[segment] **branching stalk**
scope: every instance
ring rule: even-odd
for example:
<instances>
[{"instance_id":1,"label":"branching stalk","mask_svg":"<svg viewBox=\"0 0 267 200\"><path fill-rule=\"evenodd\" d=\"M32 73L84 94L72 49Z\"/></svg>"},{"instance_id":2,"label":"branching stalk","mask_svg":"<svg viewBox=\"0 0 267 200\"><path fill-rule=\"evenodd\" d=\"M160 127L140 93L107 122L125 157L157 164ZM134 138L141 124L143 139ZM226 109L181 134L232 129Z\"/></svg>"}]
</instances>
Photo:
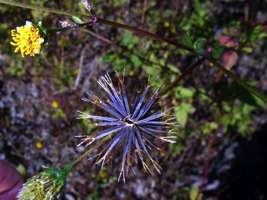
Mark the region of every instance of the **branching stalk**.
<instances>
[{"instance_id":1,"label":"branching stalk","mask_svg":"<svg viewBox=\"0 0 267 200\"><path fill-rule=\"evenodd\" d=\"M141 36L147 37L154 40L161 42L167 42L165 43L171 44L179 48L193 52L194 51L192 48L166 38L165 38L154 33L149 32L145 30L137 28L138 27L131 26L113 21L107 20L103 18L97 17L97 21L96 23L107 25L114 27L119 28L130 31ZM0 0L0 3L11 6L19 7L27 9L36 10L50 13L54 14L67 16L71 17L75 16L82 17L90 17L90 15L72 12L59 10L57 9L53 9L40 6L30 5L25 3L21 3L7 0Z\"/></svg>"},{"instance_id":2,"label":"branching stalk","mask_svg":"<svg viewBox=\"0 0 267 200\"><path fill-rule=\"evenodd\" d=\"M154 40L161 42L165 42L167 43L175 46L182 49L187 50L193 53L196 53L194 49L177 42L169 39L147 31L136 27L112 21L97 17L96 19L96 23L107 25L114 27L119 28L130 31L141 36L147 37ZM27 9L35 10L52 13L54 14L67 16L71 17L75 16L82 17L88 17L88 18L92 17L88 14L84 14L54 9L39 6L31 5L25 3L21 3L8 0L0 0L0 3L11 6L19 7ZM220 65L220 69L222 70L229 76L238 82L241 86L245 88L252 93L260 98L265 102L267 102L267 97L263 94L245 83L234 74ZM194 66L189 67L182 76L177 78L173 83L163 91L164 94L169 91L173 88L186 76L192 72L196 65L192 65ZM210 57L206 59L210 60ZM197 64L196 66L200 63L195 63ZM216 64L218 63L217 61Z\"/></svg>"},{"instance_id":3,"label":"branching stalk","mask_svg":"<svg viewBox=\"0 0 267 200\"><path fill-rule=\"evenodd\" d=\"M203 57L201 58L186 69L181 76L177 77L177 79L176 79L167 87L162 91L162 95L165 95L166 94L179 84L179 82L183 80L190 74L191 74L194 69L200 65L205 61L205 57Z\"/></svg>"}]
</instances>

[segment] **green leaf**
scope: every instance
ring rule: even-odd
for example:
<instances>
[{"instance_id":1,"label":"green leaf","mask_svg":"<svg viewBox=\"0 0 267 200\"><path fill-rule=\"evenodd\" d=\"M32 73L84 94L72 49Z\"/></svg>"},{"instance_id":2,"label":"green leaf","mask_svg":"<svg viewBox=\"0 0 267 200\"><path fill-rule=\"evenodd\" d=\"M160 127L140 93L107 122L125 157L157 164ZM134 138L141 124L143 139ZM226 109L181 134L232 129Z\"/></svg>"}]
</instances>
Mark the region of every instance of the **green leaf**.
<instances>
[{"instance_id":1,"label":"green leaf","mask_svg":"<svg viewBox=\"0 0 267 200\"><path fill-rule=\"evenodd\" d=\"M193 88L177 87L175 92L175 96L178 98L186 99L190 99L194 96L195 92L195 89Z\"/></svg>"},{"instance_id":2,"label":"green leaf","mask_svg":"<svg viewBox=\"0 0 267 200\"><path fill-rule=\"evenodd\" d=\"M257 105L262 108L267 109L267 97L266 95L255 88L251 86L247 83L244 81L240 79L235 79L236 83L240 85L242 87L249 93L250 93L252 99L253 97L255 104L256 105ZM243 99L244 101L244 98Z\"/></svg>"},{"instance_id":3,"label":"green leaf","mask_svg":"<svg viewBox=\"0 0 267 200\"><path fill-rule=\"evenodd\" d=\"M105 55L101 58L102 62L109 64L113 62L116 57L116 55L112 54L108 54L106 55Z\"/></svg>"},{"instance_id":4,"label":"green leaf","mask_svg":"<svg viewBox=\"0 0 267 200\"><path fill-rule=\"evenodd\" d=\"M142 63L138 56L137 56L133 54L130 56L131 63L132 62L135 67L140 67Z\"/></svg>"},{"instance_id":5,"label":"green leaf","mask_svg":"<svg viewBox=\"0 0 267 200\"><path fill-rule=\"evenodd\" d=\"M248 53L248 54L253 52L253 49L250 47L243 47L242 50L243 52Z\"/></svg>"},{"instance_id":6,"label":"green leaf","mask_svg":"<svg viewBox=\"0 0 267 200\"><path fill-rule=\"evenodd\" d=\"M258 40L260 35L262 31L262 30L261 26L258 26L254 27L254 28L250 34L249 37L250 42L256 42L256 40Z\"/></svg>"},{"instance_id":7,"label":"green leaf","mask_svg":"<svg viewBox=\"0 0 267 200\"><path fill-rule=\"evenodd\" d=\"M176 74L179 74L180 72L178 68L176 68L178 67L172 64L168 64L167 66L170 70Z\"/></svg>"},{"instance_id":8,"label":"green leaf","mask_svg":"<svg viewBox=\"0 0 267 200\"><path fill-rule=\"evenodd\" d=\"M195 41L193 46L197 53L199 54L203 54L205 52L205 48L207 41L205 38L200 38Z\"/></svg>"},{"instance_id":9,"label":"green leaf","mask_svg":"<svg viewBox=\"0 0 267 200\"><path fill-rule=\"evenodd\" d=\"M137 44L139 42L139 38L135 36L132 32L126 31L125 31L122 37L121 44L122 42L122 45L126 46L130 49L132 49L136 43Z\"/></svg>"},{"instance_id":10,"label":"green leaf","mask_svg":"<svg viewBox=\"0 0 267 200\"><path fill-rule=\"evenodd\" d=\"M236 76L234 73L229 70L226 69L221 65L217 62L215 62L216 64L215 66L219 67L222 70L231 78L235 81L236 84L240 86L239 88L243 88L243 93L245 90L247 95L248 94L254 99L255 105L256 105L265 109L267 109L267 96L256 88L250 85L245 81ZM241 97L240 94L238 95L243 101L245 100L246 102L246 99Z\"/></svg>"},{"instance_id":11,"label":"green leaf","mask_svg":"<svg viewBox=\"0 0 267 200\"><path fill-rule=\"evenodd\" d=\"M216 130L218 128L218 124L214 122L207 122L203 125L202 130L204 134L208 134L212 133L212 131Z\"/></svg>"},{"instance_id":12,"label":"green leaf","mask_svg":"<svg viewBox=\"0 0 267 200\"><path fill-rule=\"evenodd\" d=\"M181 103L181 104L175 107L175 112L177 121L180 125L184 127L186 125L188 118L188 116L189 114L194 112L195 110L195 109L192 104L188 103Z\"/></svg>"},{"instance_id":13,"label":"green leaf","mask_svg":"<svg viewBox=\"0 0 267 200\"><path fill-rule=\"evenodd\" d=\"M217 92L221 101L232 101L235 99L239 99L243 101L245 103L256 106L261 106L257 103L261 103L259 102L258 102L254 95L251 95L251 93L239 84L236 82L231 83L233 84L228 85L224 83L218 83L217 88Z\"/></svg>"},{"instance_id":14,"label":"green leaf","mask_svg":"<svg viewBox=\"0 0 267 200\"><path fill-rule=\"evenodd\" d=\"M182 44L189 47L192 47L194 43L193 44L193 39L191 38L189 34L185 33L182 34L180 39Z\"/></svg>"},{"instance_id":15,"label":"green leaf","mask_svg":"<svg viewBox=\"0 0 267 200\"><path fill-rule=\"evenodd\" d=\"M249 133L252 132L253 128L252 123L253 125L253 118L251 114L255 109L255 107L245 103L239 104L232 104L230 107L230 104L226 102L223 102L223 108L224 112L221 118L221 124L223 125L225 132L228 132L229 128L236 130L239 133L244 136Z\"/></svg>"},{"instance_id":16,"label":"green leaf","mask_svg":"<svg viewBox=\"0 0 267 200\"><path fill-rule=\"evenodd\" d=\"M224 51L224 47L222 46L217 46L219 47L215 47L212 51L212 55L211 56L215 59L219 59L222 55Z\"/></svg>"},{"instance_id":17,"label":"green leaf","mask_svg":"<svg viewBox=\"0 0 267 200\"><path fill-rule=\"evenodd\" d=\"M77 16L73 16L71 17L73 21L77 24L83 24L84 22L82 19Z\"/></svg>"}]
</instances>

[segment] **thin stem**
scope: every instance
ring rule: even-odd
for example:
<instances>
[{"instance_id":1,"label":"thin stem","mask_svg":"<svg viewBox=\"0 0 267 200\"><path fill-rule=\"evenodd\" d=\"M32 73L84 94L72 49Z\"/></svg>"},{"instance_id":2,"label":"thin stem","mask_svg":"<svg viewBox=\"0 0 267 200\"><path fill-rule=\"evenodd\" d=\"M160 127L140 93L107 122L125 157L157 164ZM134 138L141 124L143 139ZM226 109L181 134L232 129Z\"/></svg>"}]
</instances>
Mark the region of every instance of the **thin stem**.
<instances>
[{"instance_id":1,"label":"thin stem","mask_svg":"<svg viewBox=\"0 0 267 200\"><path fill-rule=\"evenodd\" d=\"M66 31L71 30L78 28L82 28L81 29L87 26L91 25L91 22L87 22L85 23L76 25L78 26L70 27L72 26L61 28L53 28L49 29L48 27L47 31L49 33L54 33Z\"/></svg>"},{"instance_id":2,"label":"thin stem","mask_svg":"<svg viewBox=\"0 0 267 200\"><path fill-rule=\"evenodd\" d=\"M117 43L113 42L110 40L90 30L85 28L81 28L81 30L102 41L115 47L121 48L122 52L123 51L122 55L125 56L130 57L128 56L133 54L135 55L141 60L145 63L148 64L154 64L159 66L169 71L170 72L177 74L179 74L178 72L172 69L165 65L158 62L153 61L148 58L147 58L139 53L138 53L132 49L129 49L127 46L121 45ZM127 54L128 52L129 54L129 55Z\"/></svg>"},{"instance_id":3,"label":"thin stem","mask_svg":"<svg viewBox=\"0 0 267 200\"><path fill-rule=\"evenodd\" d=\"M73 166L73 168L77 166L82 160L88 156L88 154L93 150L90 148L86 151L80 156L75 160L72 162Z\"/></svg>"},{"instance_id":4,"label":"thin stem","mask_svg":"<svg viewBox=\"0 0 267 200\"><path fill-rule=\"evenodd\" d=\"M210 57L210 61L214 64L214 66L218 68L222 71L233 80L248 91L252 94L259 98L266 103L267 101L267 96L263 93L259 91L255 88L250 85L245 81L241 79L234 73L227 69L216 60L211 58ZM266 105L262 106L265 108L266 108Z\"/></svg>"},{"instance_id":5,"label":"thin stem","mask_svg":"<svg viewBox=\"0 0 267 200\"><path fill-rule=\"evenodd\" d=\"M63 11L55 9L48 8L39 6L31 5L25 3L21 3L7 0L0 0L0 3L11 6L13 6L28 9L41 11L55 14L59 15L70 16L70 17L75 16L81 16L81 13L76 13L67 11ZM84 15L83 13L83 16L87 16L87 17L90 15Z\"/></svg>"},{"instance_id":6,"label":"thin stem","mask_svg":"<svg viewBox=\"0 0 267 200\"><path fill-rule=\"evenodd\" d=\"M186 46L182 44L171 40L167 38L162 37L156 34L146 31L142 29L136 28L138 27L129 26L125 24L120 23L108 20L102 18L98 18L97 21L98 23L108 25L130 31L135 33L141 36L149 37L150 38L160 42L165 42L169 44L171 44L179 48L190 51L190 52L194 52L194 49L190 47Z\"/></svg>"},{"instance_id":7,"label":"thin stem","mask_svg":"<svg viewBox=\"0 0 267 200\"><path fill-rule=\"evenodd\" d=\"M194 49L174 41L167 38L162 37L154 33L149 32L138 28L133 26L130 26L101 18L97 18L97 23L111 26L119 28L130 31L139 35L147 37L160 42L165 42L167 43L191 52L196 53ZM63 15L71 17L73 16L86 17L90 17L90 15L65 11L38 6L31 5L7 0L0 0L0 3L7 5L19 7L27 9L43 11L43 12L47 12L59 15ZM266 95L262 94L263 93L257 91L253 88L247 84L245 83L234 74L230 71L220 66L221 70L222 70L232 78L238 82L241 86L245 88L252 93L259 97L267 103L267 99ZM195 67L195 65L194 65L187 70L185 71L184 75L183 75L174 81L170 86L165 89L163 93L167 92L174 87L183 79L189 74L191 73L193 69L199 64L197 62Z\"/></svg>"},{"instance_id":8,"label":"thin stem","mask_svg":"<svg viewBox=\"0 0 267 200\"><path fill-rule=\"evenodd\" d=\"M192 72L196 67L200 65L204 62L206 58L204 57L203 57L198 60L198 61L194 63L185 70L181 76L180 76L176 79L167 87L162 91L162 95L166 94L170 91L175 87L177 86L177 85L180 81L185 79L188 75L192 73Z\"/></svg>"},{"instance_id":9,"label":"thin stem","mask_svg":"<svg viewBox=\"0 0 267 200\"><path fill-rule=\"evenodd\" d=\"M88 156L88 155L91 151L91 149L89 149L86 151L80 156L75 160L66 164L62 169L65 171L66 176L68 176L70 172L72 172L79 163L87 156Z\"/></svg>"},{"instance_id":10,"label":"thin stem","mask_svg":"<svg viewBox=\"0 0 267 200\"><path fill-rule=\"evenodd\" d=\"M130 31L139 35L147 37L160 42L165 42L173 45L179 48L193 52L195 51L192 48L171 40L167 38L162 37L154 33L149 32L145 30L137 28L138 27L131 26L124 24L104 19L105 18L97 18L97 23L107 25L114 27L119 28ZM75 16L86 17L90 17L90 15L65 11L38 6L30 5L28 4L5 0L0 0L0 3L7 5L19 7L27 9L35 10L52 13L54 14L68 16L70 17Z\"/></svg>"},{"instance_id":11,"label":"thin stem","mask_svg":"<svg viewBox=\"0 0 267 200\"><path fill-rule=\"evenodd\" d=\"M195 199L193 200L199 200L201 195L202 194L204 189L207 182L208 177L209 173L209 169L211 162L212 159L214 155L214 148L213 150L214 145L218 142L218 137L217 133L219 130L219 126L217 129L210 138L208 142L207 151L207 155L205 160L204 161L203 171L202 174L201 181L198 192ZM215 120L217 124L220 124L221 118L221 113L219 110L215 115Z\"/></svg>"}]
</instances>

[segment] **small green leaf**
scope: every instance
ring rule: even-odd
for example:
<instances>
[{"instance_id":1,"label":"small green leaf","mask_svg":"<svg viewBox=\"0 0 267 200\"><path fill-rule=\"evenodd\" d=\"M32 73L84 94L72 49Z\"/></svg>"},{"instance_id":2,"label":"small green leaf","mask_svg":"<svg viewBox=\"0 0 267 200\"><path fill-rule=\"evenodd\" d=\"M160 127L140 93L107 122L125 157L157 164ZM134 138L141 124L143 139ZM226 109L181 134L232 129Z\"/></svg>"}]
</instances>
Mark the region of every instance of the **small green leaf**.
<instances>
[{"instance_id":1,"label":"small green leaf","mask_svg":"<svg viewBox=\"0 0 267 200\"><path fill-rule=\"evenodd\" d=\"M222 46L217 46L219 47L215 47L212 51L212 55L211 56L215 59L219 59L222 55L224 51L224 47Z\"/></svg>"},{"instance_id":2,"label":"small green leaf","mask_svg":"<svg viewBox=\"0 0 267 200\"><path fill-rule=\"evenodd\" d=\"M195 109L192 104L188 103L181 103L181 104L175 107L176 118L178 123L182 126L184 127L186 124L188 119L188 115L194 112L195 110Z\"/></svg>"},{"instance_id":3,"label":"small green leaf","mask_svg":"<svg viewBox=\"0 0 267 200\"><path fill-rule=\"evenodd\" d=\"M195 92L195 89L193 88L177 87L175 92L175 96L178 98L186 99L190 99L194 96Z\"/></svg>"},{"instance_id":4,"label":"small green leaf","mask_svg":"<svg viewBox=\"0 0 267 200\"><path fill-rule=\"evenodd\" d=\"M243 52L248 53L248 54L253 52L253 49L250 47L243 47L242 50Z\"/></svg>"},{"instance_id":5,"label":"small green leaf","mask_svg":"<svg viewBox=\"0 0 267 200\"><path fill-rule=\"evenodd\" d=\"M260 35L262 31L262 30L261 26L258 26L254 27L254 28L250 34L249 37L250 42L256 42L256 40L258 40Z\"/></svg>"},{"instance_id":6,"label":"small green leaf","mask_svg":"<svg viewBox=\"0 0 267 200\"><path fill-rule=\"evenodd\" d=\"M113 62L116 57L116 55L110 54L106 54L108 55L104 55L101 60L102 60L102 62L109 64Z\"/></svg>"},{"instance_id":7,"label":"small green leaf","mask_svg":"<svg viewBox=\"0 0 267 200\"><path fill-rule=\"evenodd\" d=\"M185 33L183 34L182 34L180 39L182 44L189 47L192 47L194 43L193 42L192 38L190 37L191 36L186 33Z\"/></svg>"},{"instance_id":8,"label":"small green leaf","mask_svg":"<svg viewBox=\"0 0 267 200\"><path fill-rule=\"evenodd\" d=\"M132 62L135 67L140 67L142 63L138 56L137 56L133 54L130 56L131 63Z\"/></svg>"},{"instance_id":9,"label":"small green leaf","mask_svg":"<svg viewBox=\"0 0 267 200\"><path fill-rule=\"evenodd\" d=\"M267 96L256 88L252 86L245 81L241 79L232 72L230 70L226 69L220 64L216 61L215 62L216 64L214 65L224 71L228 76L234 80L236 84L240 86L243 90L244 91L252 97L250 98L253 98L257 105L265 109L267 109ZM243 97L242 100L245 100Z\"/></svg>"},{"instance_id":10,"label":"small green leaf","mask_svg":"<svg viewBox=\"0 0 267 200\"><path fill-rule=\"evenodd\" d=\"M266 107L266 104L259 98L253 94L252 93L237 82L236 81L229 85L223 84L225 83L220 83L217 85L217 89L219 96L220 100L225 101L231 101L235 99L239 99L244 102L250 105L261 107L265 108L264 107L264 104Z\"/></svg>"},{"instance_id":11,"label":"small green leaf","mask_svg":"<svg viewBox=\"0 0 267 200\"><path fill-rule=\"evenodd\" d=\"M195 41L193 46L194 48L197 52L197 53L202 54L205 52L205 48L207 41L205 38L200 38Z\"/></svg>"},{"instance_id":12,"label":"small green leaf","mask_svg":"<svg viewBox=\"0 0 267 200\"><path fill-rule=\"evenodd\" d=\"M77 24L83 24L84 22L82 19L77 16L72 16L72 20Z\"/></svg>"},{"instance_id":13,"label":"small green leaf","mask_svg":"<svg viewBox=\"0 0 267 200\"><path fill-rule=\"evenodd\" d=\"M137 44L139 42L139 38L135 36L132 32L126 31L125 31L122 37L121 43L123 43L121 44L129 48L130 49L132 49L136 43Z\"/></svg>"},{"instance_id":14,"label":"small green leaf","mask_svg":"<svg viewBox=\"0 0 267 200\"><path fill-rule=\"evenodd\" d=\"M223 102L222 106L223 104L224 113L221 118L221 123L223 126L225 130L225 132L228 132L229 128L236 130L239 133L244 136L249 133L252 132L253 128L252 123L253 125L253 118L251 114L255 109L255 107L245 103L239 104L233 104L231 105L227 102Z\"/></svg>"},{"instance_id":15,"label":"small green leaf","mask_svg":"<svg viewBox=\"0 0 267 200\"><path fill-rule=\"evenodd\" d=\"M214 122L208 122L204 124L202 128L202 130L204 134L208 134L212 133L212 131L216 130L218 128L218 124Z\"/></svg>"}]
</instances>

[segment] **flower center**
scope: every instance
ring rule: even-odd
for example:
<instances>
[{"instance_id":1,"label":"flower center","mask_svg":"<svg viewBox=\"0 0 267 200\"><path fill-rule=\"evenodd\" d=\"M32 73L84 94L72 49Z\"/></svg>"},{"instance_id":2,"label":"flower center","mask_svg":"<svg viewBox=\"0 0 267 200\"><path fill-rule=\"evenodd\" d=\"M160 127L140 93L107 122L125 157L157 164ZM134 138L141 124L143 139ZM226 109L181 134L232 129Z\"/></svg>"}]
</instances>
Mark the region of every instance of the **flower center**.
<instances>
[{"instance_id":1,"label":"flower center","mask_svg":"<svg viewBox=\"0 0 267 200\"><path fill-rule=\"evenodd\" d=\"M126 118L122 121L124 122L126 126L132 127L136 124L135 123L131 118Z\"/></svg>"}]
</instances>

